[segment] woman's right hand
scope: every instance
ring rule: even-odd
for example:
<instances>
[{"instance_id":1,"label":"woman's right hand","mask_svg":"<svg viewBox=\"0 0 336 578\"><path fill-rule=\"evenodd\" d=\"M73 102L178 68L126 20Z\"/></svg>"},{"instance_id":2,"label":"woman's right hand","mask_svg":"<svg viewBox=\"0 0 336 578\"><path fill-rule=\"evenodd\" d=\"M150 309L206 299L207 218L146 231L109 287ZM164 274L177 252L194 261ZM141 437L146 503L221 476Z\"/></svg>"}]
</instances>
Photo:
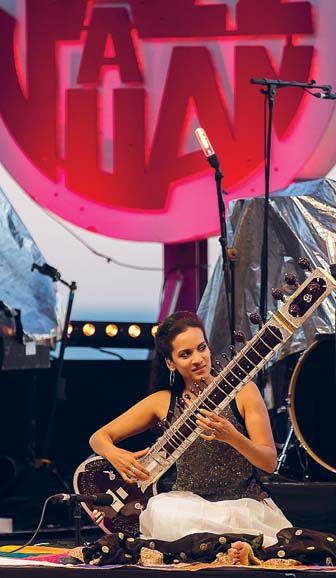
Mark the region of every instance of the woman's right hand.
<instances>
[{"instance_id":1,"label":"woman's right hand","mask_svg":"<svg viewBox=\"0 0 336 578\"><path fill-rule=\"evenodd\" d=\"M135 452L131 452L127 450L113 446L113 449L105 456L119 473L124 480L130 483L134 483L140 480L146 480L150 474L141 464L138 459L148 454L149 448Z\"/></svg>"}]
</instances>

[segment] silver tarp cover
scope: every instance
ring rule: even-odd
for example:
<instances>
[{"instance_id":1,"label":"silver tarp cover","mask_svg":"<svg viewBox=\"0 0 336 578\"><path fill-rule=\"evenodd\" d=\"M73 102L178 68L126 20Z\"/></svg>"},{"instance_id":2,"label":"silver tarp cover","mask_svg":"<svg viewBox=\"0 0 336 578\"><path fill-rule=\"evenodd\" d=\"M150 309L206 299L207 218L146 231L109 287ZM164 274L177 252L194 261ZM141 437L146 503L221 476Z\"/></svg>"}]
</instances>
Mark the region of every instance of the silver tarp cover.
<instances>
[{"instance_id":1,"label":"silver tarp cover","mask_svg":"<svg viewBox=\"0 0 336 578\"><path fill-rule=\"evenodd\" d=\"M321 266L329 270L327 239L336 247L336 182L328 179L293 184L284 190L272 194L270 198L269 211L269 246L267 310L273 310L277 307L271 295L271 287L281 287L285 295L289 293L284 281L284 273L295 272L300 283L305 279L305 273L297 266L297 261L300 256L307 257L313 266ZM248 319L248 314L259 309L260 283L260 259L263 231L264 199L260 197L229 202L227 220L228 246L236 248L238 252L238 259L235 265L235 283L236 289L235 328L244 330L247 340L255 332ZM227 316L226 297L222 271L222 257L220 256L216 264L213 274L208 283L199 307L199 314L203 318L211 346L218 352L227 351L227 347L230 342L230 334ZM335 318L336 296L334 291L320 306L273 360L279 360L287 355L304 349L313 342L317 334L335 332Z\"/></svg>"},{"instance_id":2,"label":"silver tarp cover","mask_svg":"<svg viewBox=\"0 0 336 578\"><path fill-rule=\"evenodd\" d=\"M49 277L43 276L35 270L31 272L31 267L34 262L41 265L46 261L29 233L9 202L3 191L0 188L0 233L1 239L0 284L0 335L12 335L16 328L15 318L10 318L10 311L16 309L21 311L21 321L24 333L30 338L38 342L48 340L56 335L57 326L56 299L56 289L53 282Z\"/></svg>"}]
</instances>

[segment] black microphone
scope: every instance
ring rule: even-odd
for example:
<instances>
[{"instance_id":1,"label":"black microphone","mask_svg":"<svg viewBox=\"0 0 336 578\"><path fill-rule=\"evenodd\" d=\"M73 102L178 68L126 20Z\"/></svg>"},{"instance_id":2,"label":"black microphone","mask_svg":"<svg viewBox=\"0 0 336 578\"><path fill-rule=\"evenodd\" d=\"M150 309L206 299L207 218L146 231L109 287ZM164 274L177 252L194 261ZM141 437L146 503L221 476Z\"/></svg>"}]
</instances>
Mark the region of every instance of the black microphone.
<instances>
[{"instance_id":1,"label":"black microphone","mask_svg":"<svg viewBox=\"0 0 336 578\"><path fill-rule=\"evenodd\" d=\"M107 493L101 493L97 494L90 495L78 494L57 494L52 497L55 502L59 501L60 502L71 502L75 503L78 502L91 503L98 506L109 506L114 502L114 498L111 494Z\"/></svg>"},{"instance_id":2,"label":"black microphone","mask_svg":"<svg viewBox=\"0 0 336 578\"><path fill-rule=\"evenodd\" d=\"M51 277L54 280L52 281L56 281L60 280L61 276L60 272L55 268L45 263L42 265L38 265L37 263L33 263L31 267L31 270L37 269L41 274Z\"/></svg>"},{"instance_id":3,"label":"black microphone","mask_svg":"<svg viewBox=\"0 0 336 578\"><path fill-rule=\"evenodd\" d=\"M279 84L282 84L282 81L276 79L258 78L250 78L250 82L251 84L262 85L266 85L273 84L279 86Z\"/></svg>"},{"instance_id":4,"label":"black microphone","mask_svg":"<svg viewBox=\"0 0 336 578\"><path fill-rule=\"evenodd\" d=\"M195 130L195 134L198 141L209 163L213 168L218 169L219 167L219 160L204 129L200 127Z\"/></svg>"},{"instance_id":5,"label":"black microphone","mask_svg":"<svg viewBox=\"0 0 336 578\"><path fill-rule=\"evenodd\" d=\"M336 100L336 93L327 92L321 93L317 92L319 93L313 93L313 96L317 98L325 99Z\"/></svg>"},{"instance_id":6,"label":"black microphone","mask_svg":"<svg viewBox=\"0 0 336 578\"><path fill-rule=\"evenodd\" d=\"M312 80L308 83L304 83L295 81L283 81L278 79L258 78L251 78L250 81L251 84L262 85L273 85L279 88L291 86L292 87L306 88L315 89L319 89L329 93L332 88L332 85L316 85L316 81Z\"/></svg>"}]
</instances>

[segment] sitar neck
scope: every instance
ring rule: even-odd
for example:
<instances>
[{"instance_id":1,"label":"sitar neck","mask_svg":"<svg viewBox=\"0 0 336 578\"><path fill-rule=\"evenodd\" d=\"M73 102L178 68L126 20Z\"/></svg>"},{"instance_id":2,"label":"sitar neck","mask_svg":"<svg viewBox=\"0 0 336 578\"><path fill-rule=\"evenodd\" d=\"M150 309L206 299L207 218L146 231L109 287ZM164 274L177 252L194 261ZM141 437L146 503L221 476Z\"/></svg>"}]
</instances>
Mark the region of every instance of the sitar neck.
<instances>
[{"instance_id":1,"label":"sitar neck","mask_svg":"<svg viewBox=\"0 0 336 578\"><path fill-rule=\"evenodd\" d=\"M249 382L271 358L289 339L297 328L303 323L336 286L335 280L324 269L315 269L306 280L269 320L226 366L170 426L154 444L144 459L144 465L154 460L158 467L152 469L157 479L175 463L203 431L196 423L196 415L200 409L207 409L219 415L235 397L245 384ZM153 483L152 476L147 484Z\"/></svg>"}]
</instances>

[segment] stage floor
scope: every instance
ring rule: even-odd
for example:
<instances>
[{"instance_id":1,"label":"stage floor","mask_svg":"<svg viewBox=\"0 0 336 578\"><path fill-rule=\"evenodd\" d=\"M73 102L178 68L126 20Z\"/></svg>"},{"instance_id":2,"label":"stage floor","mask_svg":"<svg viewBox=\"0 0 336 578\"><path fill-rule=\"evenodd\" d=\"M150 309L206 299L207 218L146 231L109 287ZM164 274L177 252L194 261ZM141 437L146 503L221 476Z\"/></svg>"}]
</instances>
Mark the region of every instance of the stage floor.
<instances>
[{"instance_id":1,"label":"stage floor","mask_svg":"<svg viewBox=\"0 0 336 578\"><path fill-rule=\"evenodd\" d=\"M282 568L247 566L222 566L211 564L185 564L148 567L133 565L114 566L110 565L100 567L88 565L67 566L54 561L62 555L66 555L67 550L56 548L34 547L25 549L19 558L17 554L7 558L0 558L0 572L1 578L52 578L56 577L67 578L72 575L77 578L87 578L91 576L117 578L163 578L169 572L174 572L180 578L189 578L195 571L200 578L268 578L277 576L283 578L315 578L325 576L336 577L336 568L330 567L304 566L300 567L294 566L289 566ZM43 552L48 560L28 560L21 557L25 555L41 556ZM1 553L10 548L0 548Z\"/></svg>"},{"instance_id":2,"label":"stage floor","mask_svg":"<svg viewBox=\"0 0 336 578\"><path fill-rule=\"evenodd\" d=\"M277 568L254 566L220 566L212 564L201 564L147 567L132 565L99 567L90 565L65 566L50 558L46 561L28 560L24 559L21 551L21 557L15 556L7 558L0 557L0 578L40 578L67 577L71 574L79 578L94 575L103 578L107 575L111 578L138 578L142 576L160 578L167 572L176 572L180 578L185 578L193 572L203 578L231 577L236 578L261 578L275 576L286 578L311 578L323 575L336 576L336 567L326 566L298 566ZM271 495L294 525L336 535L336 482L299 482L277 477L270 480L265 484ZM75 546L75 530L71 527L64 528L45 528L40 531L33 543L41 545L35 549L35 554L50 556L65 553ZM0 554L8 549L9 544L23 545L33 536L33 530L17 531L11 534L0 534ZM93 543L103 535L97 526L86 525L86 518L83 514L82 541ZM23 554L27 555L33 551L24 549Z\"/></svg>"}]
</instances>

